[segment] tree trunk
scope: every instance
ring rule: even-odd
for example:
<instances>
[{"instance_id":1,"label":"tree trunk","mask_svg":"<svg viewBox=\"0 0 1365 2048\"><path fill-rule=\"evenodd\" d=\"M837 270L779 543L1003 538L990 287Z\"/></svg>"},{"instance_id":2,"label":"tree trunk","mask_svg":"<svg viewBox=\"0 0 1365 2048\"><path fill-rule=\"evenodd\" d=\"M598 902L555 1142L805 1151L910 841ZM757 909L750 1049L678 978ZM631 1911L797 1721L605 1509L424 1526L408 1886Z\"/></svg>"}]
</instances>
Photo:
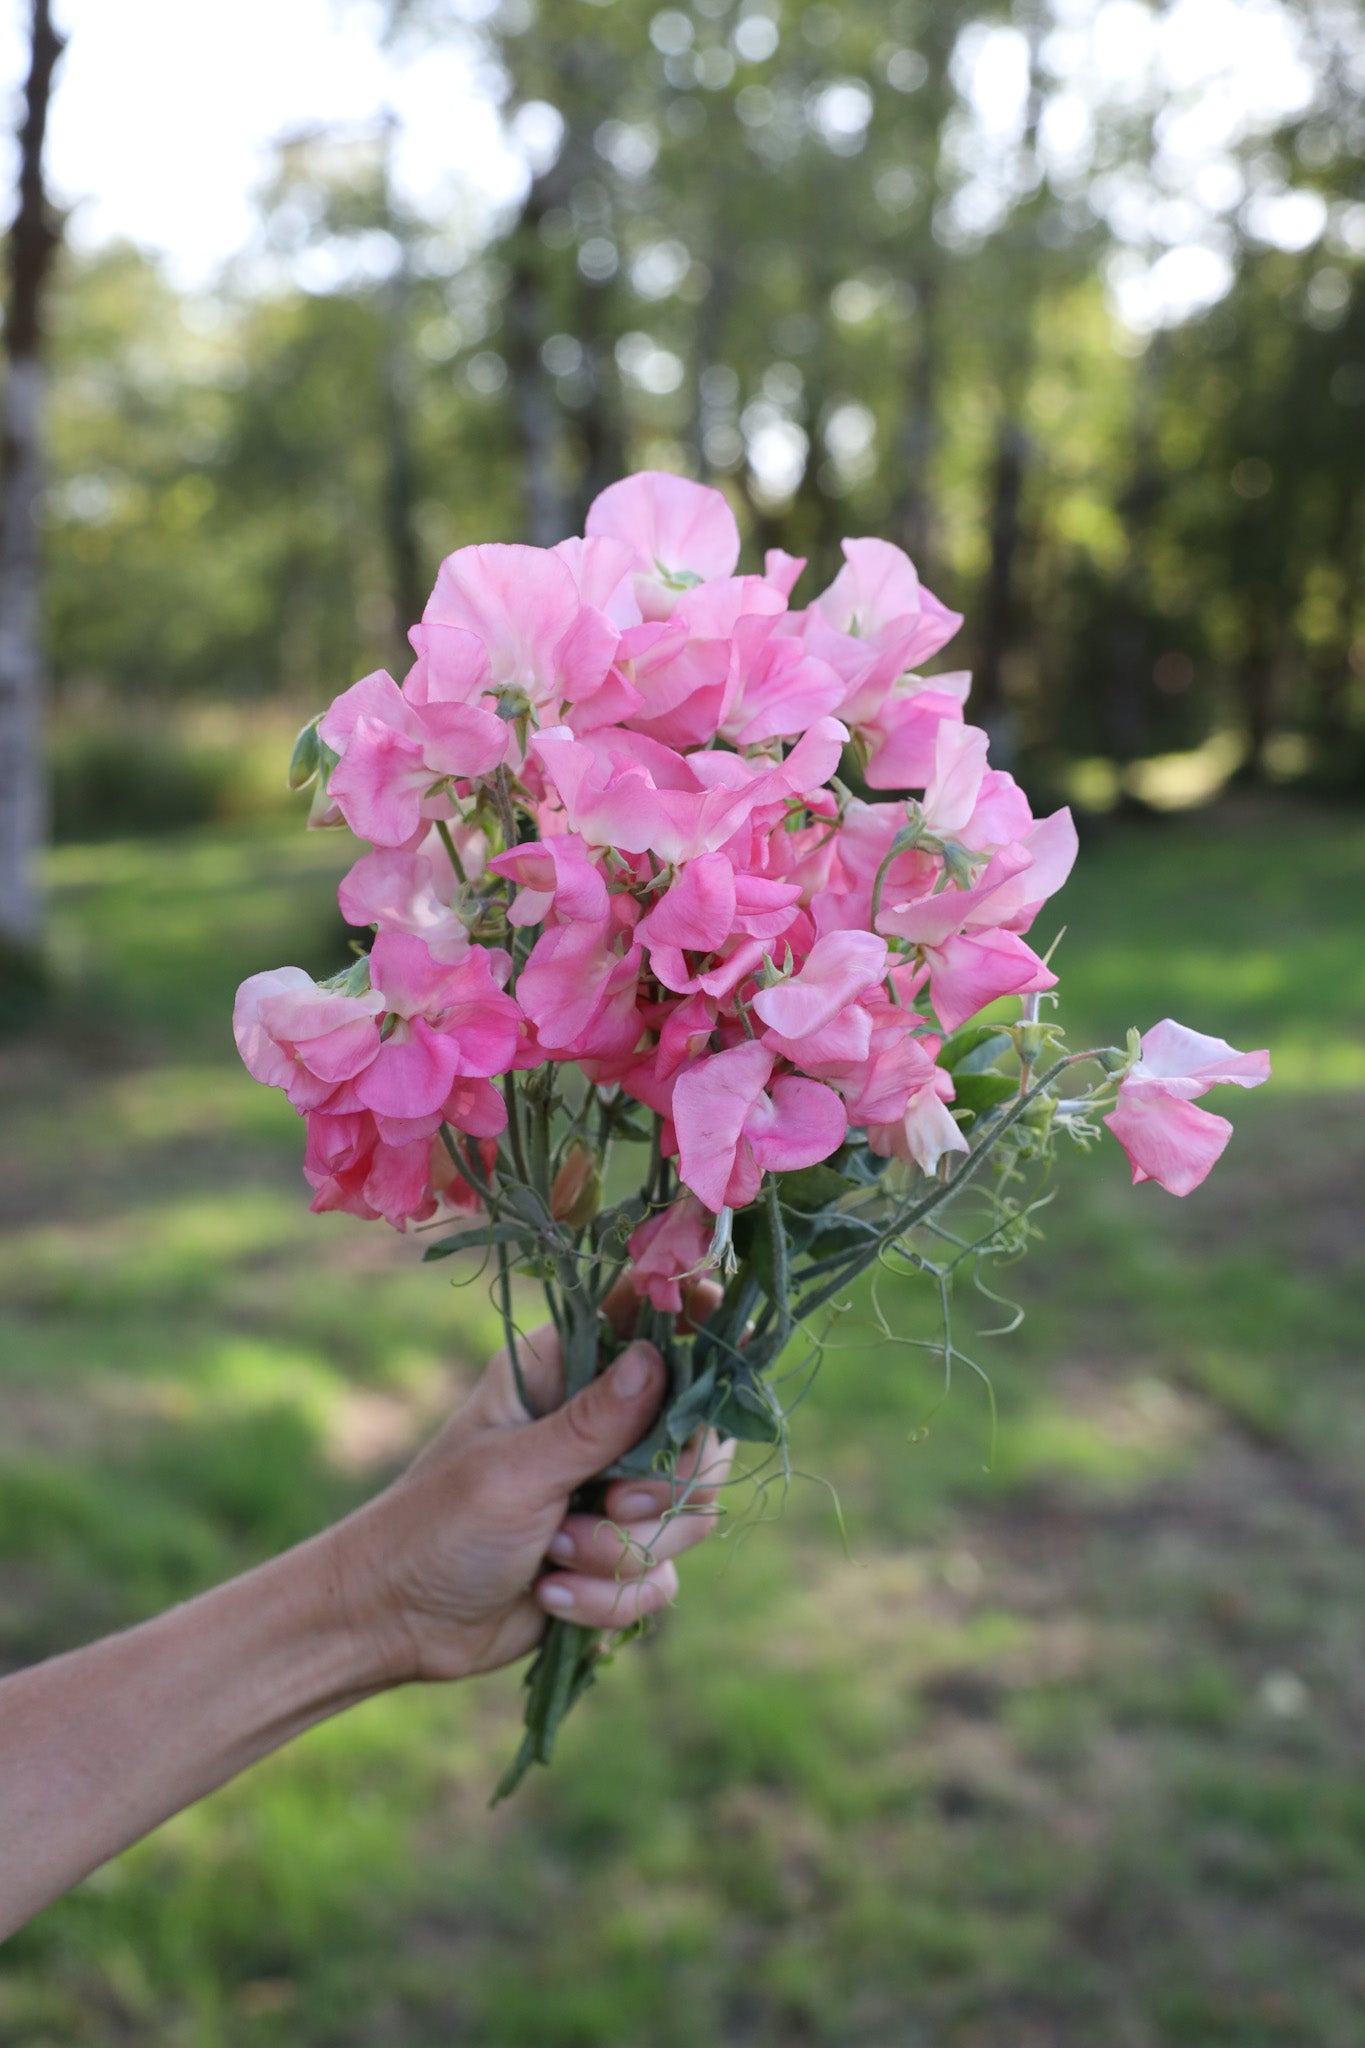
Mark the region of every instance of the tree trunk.
<instances>
[{"instance_id":1,"label":"tree trunk","mask_svg":"<svg viewBox=\"0 0 1365 2048\"><path fill-rule=\"evenodd\" d=\"M48 0L33 0L30 65L20 137L18 204L10 233L5 382L0 402L0 939L21 946L36 946L42 933L42 904L37 868L46 829L46 798L43 753L43 673L40 604L40 513L43 478L42 433L45 382L41 351L44 284L59 235L43 182L42 157L52 75L63 45L51 24Z\"/></svg>"},{"instance_id":2,"label":"tree trunk","mask_svg":"<svg viewBox=\"0 0 1365 2048\"><path fill-rule=\"evenodd\" d=\"M571 515L563 480L564 457L562 412L540 351L551 330L550 305L544 277L540 227L546 212L563 198L544 176L532 183L513 245L507 308L507 354L523 469L523 501L527 542L538 547L552 547L571 531Z\"/></svg>"},{"instance_id":3,"label":"tree trunk","mask_svg":"<svg viewBox=\"0 0 1365 2048\"><path fill-rule=\"evenodd\" d=\"M1021 536L1020 509L1027 452L1026 437L1009 407L1000 420L992 477L989 521L990 555L981 628L981 651L973 688L973 715L991 735L997 765L1010 769L1017 749L1011 716L1004 695L1004 665L1015 631L1015 570Z\"/></svg>"}]
</instances>

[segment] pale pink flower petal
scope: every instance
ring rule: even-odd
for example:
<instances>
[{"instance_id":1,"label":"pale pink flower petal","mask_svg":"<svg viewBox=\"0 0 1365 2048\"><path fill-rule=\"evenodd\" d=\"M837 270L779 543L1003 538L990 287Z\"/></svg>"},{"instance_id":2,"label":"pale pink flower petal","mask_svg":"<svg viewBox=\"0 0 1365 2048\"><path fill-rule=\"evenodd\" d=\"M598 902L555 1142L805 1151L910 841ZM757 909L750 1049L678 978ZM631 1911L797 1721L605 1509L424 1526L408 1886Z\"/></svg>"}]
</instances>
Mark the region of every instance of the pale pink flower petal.
<instances>
[{"instance_id":1,"label":"pale pink flower petal","mask_svg":"<svg viewBox=\"0 0 1365 2048\"><path fill-rule=\"evenodd\" d=\"M1135 1094L1121 1087L1117 1107L1102 1120L1122 1144L1131 1164L1133 1185L1153 1179L1169 1192L1184 1197L1203 1181L1226 1147L1233 1129L1226 1119L1196 1107L1192 1102L1155 1089L1149 1093Z\"/></svg>"},{"instance_id":2,"label":"pale pink flower petal","mask_svg":"<svg viewBox=\"0 0 1365 2048\"><path fill-rule=\"evenodd\" d=\"M492 682L488 649L478 635L456 627L433 622L412 626L408 636L418 658L404 682L403 695L410 705L420 709L430 703L476 703Z\"/></svg>"},{"instance_id":3,"label":"pale pink flower petal","mask_svg":"<svg viewBox=\"0 0 1365 2048\"><path fill-rule=\"evenodd\" d=\"M433 1029L420 1015L401 1022L379 1048L373 1060L356 1082L356 1097L373 1112L389 1117L410 1119L424 1117L441 1107L451 1090L460 1059L455 1039Z\"/></svg>"},{"instance_id":4,"label":"pale pink flower petal","mask_svg":"<svg viewBox=\"0 0 1365 2048\"><path fill-rule=\"evenodd\" d=\"M358 719L348 739L345 753L330 777L329 792L354 834L377 845L397 847L411 840L421 825L424 794L436 778L425 760L421 740L364 715Z\"/></svg>"},{"instance_id":5,"label":"pale pink flower petal","mask_svg":"<svg viewBox=\"0 0 1365 2048\"><path fill-rule=\"evenodd\" d=\"M375 925L386 931L406 932L421 939L436 959L451 965L469 948L468 928L451 906L460 889L443 845L434 831L418 850L378 849L359 858L338 886L338 902L344 917L355 926ZM461 858L471 855L467 840Z\"/></svg>"},{"instance_id":6,"label":"pale pink flower petal","mask_svg":"<svg viewBox=\"0 0 1365 2048\"><path fill-rule=\"evenodd\" d=\"M1016 934L1000 931L951 936L927 952L934 1010L945 1031L954 1031L994 1000L1007 995L1044 990L1056 985L1057 978Z\"/></svg>"},{"instance_id":7,"label":"pale pink flower petal","mask_svg":"<svg viewBox=\"0 0 1365 2048\"><path fill-rule=\"evenodd\" d=\"M764 578L787 599L806 565L807 558L796 557L779 548L766 550L764 565Z\"/></svg>"},{"instance_id":8,"label":"pale pink flower petal","mask_svg":"<svg viewBox=\"0 0 1365 2048\"><path fill-rule=\"evenodd\" d=\"M873 720L863 729L871 742L865 779L870 789L924 789L935 772L935 749L942 722L962 723L962 704L955 696L931 687L908 694L891 696Z\"/></svg>"},{"instance_id":9,"label":"pale pink flower petal","mask_svg":"<svg viewBox=\"0 0 1365 2048\"><path fill-rule=\"evenodd\" d=\"M568 564L550 551L521 545L487 544L461 548L442 562L422 623L455 626L474 635L483 645L490 661L490 688L519 695L535 708L556 705L563 691L557 655L560 644L577 620L582 601Z\"/></svg>"},{"instance_id":10,"label":"pale pink flower petal","mask_svg":"<svg viewBox=\"0 0 1365 2048\"><path fill-rule=\"evenodd\" d=\"M319 723L319 738L337 754L344 754L357 722L363 717L415 737L418 729L415 712L391 676L386 671L377 671L363 678L335 699Z\"/></svg>"},{"instance_id":11,"label":"pale pink flower petal","mask_svg":"<svg viewBox=\"0 0 1365 2048\"><path fill-rule=\"evenodd\" d=\"M976 806L986 768L988 736L980 729L946 719L938 725L935 740L934 772L925 792L922 808L930 831L951 838L969 823Z\"/></svg>"},{"instance_id":12,"label":"pale pink flower petal","mask_svg":"<svg viewBox=\"0 0 1365 2048\"><path fill-rule=\"evenodd\" d=\"M665 616L670 594L662 586L669 581L683 587L690 581L730 576L739 558L740 538L734 515L722 493L675 475L648 470L623 479L601 492L589 509L584 529L589 537L603 535L621 540L633 549L642 577L637 587L647 616ZM662 608L650 611L649 598Z\"/></svg>"},{"instance_id":13,"label":"pale pink flower petal","mask_svg":"<svg viewBox=\"0 0 1365 2048\"><path fill-rule=\"evenodd\" d=\"M557 544L551 551L565 563L574 577L582 602L605 615L620 630L640 625L641 615L633 590L633 573L637 565L636 548L623 540L603 534L586 538L571 537Z\"/></svg>"},{"instance_id":14,"label":"pale pink flower petal","mask_svg":"<svg viewBox=\"0 0 1365 2048\"><path fill-rule=\"evenodd\" d=\"M1268 1050L1240 1053L1226 1041L1194 1031L1167 1018L1141 1036L1141 1060L1125 1077L1120 1088L1128 1095L1146 1091L1148 1084L1159 1084L1160 1092L1192 1099L1216 1084L1231 1084L1246 1088L1257 1087L1271 1077Z\"/></svg>"}]
</instances>

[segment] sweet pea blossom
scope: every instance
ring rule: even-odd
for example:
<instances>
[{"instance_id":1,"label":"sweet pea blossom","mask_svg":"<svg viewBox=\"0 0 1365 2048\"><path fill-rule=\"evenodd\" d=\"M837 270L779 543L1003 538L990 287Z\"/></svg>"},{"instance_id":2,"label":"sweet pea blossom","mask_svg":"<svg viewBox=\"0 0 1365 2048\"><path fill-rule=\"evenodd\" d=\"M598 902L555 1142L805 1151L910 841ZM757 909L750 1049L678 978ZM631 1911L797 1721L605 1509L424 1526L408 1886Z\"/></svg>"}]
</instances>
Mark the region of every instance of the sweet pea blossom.
<instances>
[{"instance_id":1,"label":"sweet pea blossom","mask_svg":"<svg viewBox=\"0 0 1365 2048\"><path fill-rule=\"evenodd\" d=\"M1224 1118L1192 1106L1195 1099L1221 1083L1247 1088L1259 1086L1271 1076L1268 1051L1239 1053L1222 1039L1198 1033L1167 1018L1142 1035L1139 1058L1120 1081L1116 1108L1103 1119L1122 1145L1131 1164L1133 1185L1154 1179L1170 1193L1185 1196L1203 1181L1227 1145L1233 1126Z\"/></svg>"},{"instance_id":2,"label":"sweet pea blossom","mask_svg":"<svg viewBox=\"0 0 1365 2048\"><path fill-rule=\"evenodd\" d=\"M627 1247L631 1260L630 1281L636 1292L648 1298L655 1308L677 1315L683 1307L682 1280L698 1276L706 1270L713 1231L712 1219L694 1195L686 1195L646 1220L629 1238Z\"/></svg>"},{"instance_id":3,"label":"sweet pea blossom","mask_svg":"<svg viewBox=\"0 0 1365 2048\"><path fill-rule=\"evenodd\" d=\"M634 589L646 619L668 617L682 591L701 581L730 576L740 554L740 537L734 516L722 494L686 479L661 472L642 472L609 486L595 499L587 514L585 530L588 537L607 536L625 543L634 553L637 569Z\"/></svg>"},{"instance_id":4,"label":"sweet pea blossom","mask_svg":"<svg viewBox=\"0 0 1365 2048\"><path fill-rule=\"evenodd\" d=\"M961 619L924 588L904 551L874 537L845 541L843 569L803 610L791 603L804 562L772 549L759 576L739 572L739 529L723 493L685 479L647 472L612 485L591 506L586 531L549 549L475 544L442 562L402 686L378 672L341 693L317 726L331 777L314 802L314 823L346 821L368 844L338 888L343 915L376 933L367 969L320 986L296 967L251 977L239 994L234 1026L246 1065L310 1119L307 1171L317 1203L404 1223L473 1198L440 1133L491 1148L486 1173L504 1172L505 1082L546 1063L576 1065L605 1102L615 1088L657 1116L660 1159L676 1159L683 1192L634 1234L646 1292L665 1303L712 1212L755 1200L764 1176L819 1162L847 1141L930 1174L968 1146L939 1042L1000 998L1051 990L1057 977L1024 936L1069 874L1077 844L1069 812L1035 820L1023 789L989 764L986 734L966 721L969 675L919 672L949 642ZM1165 1024L1148 1034L1108 1119L1141 1177L1184 1191L1204 1176L1228 1127L1192 1104L1216 1080L1262 1080L1264 1061ZM875 800L850 799L837 777L851 743Z\"/></svg>"},{"instance_id":5,"label":"sweet pea blossom","mask_svg":"<svg viewBox=\"0 0 1365 2048\"><path fill-rule=\"evenodd\" d=\"M319 725L320 738L342 757L330 777L329 794L355 832L381 846L400 846L411 840L427 816L432 785L448 778L476 778L494 770L506 756L510 728L490 709L460 700L433 699L419 704L411 702L385 672L377 672L358 683L335 702Z\"/></svg>"},{"instance_id":6,"label":"sweet pea blossom","mask_svg":"<svg viewBox=\"0 0 1365 2048\"><path fill-rule=\"evenodd\" d=\"M751 1041L695 1062L679 1076L672 1093L682 1179L710 1211L742 1206L755 1199L765 1170L792 1170L820 1162L838 1148L848 1128L844 1107L832 1089L792 1074L773 1080L776 1057L763 1046Z\"/></svg>"}]
</instances>

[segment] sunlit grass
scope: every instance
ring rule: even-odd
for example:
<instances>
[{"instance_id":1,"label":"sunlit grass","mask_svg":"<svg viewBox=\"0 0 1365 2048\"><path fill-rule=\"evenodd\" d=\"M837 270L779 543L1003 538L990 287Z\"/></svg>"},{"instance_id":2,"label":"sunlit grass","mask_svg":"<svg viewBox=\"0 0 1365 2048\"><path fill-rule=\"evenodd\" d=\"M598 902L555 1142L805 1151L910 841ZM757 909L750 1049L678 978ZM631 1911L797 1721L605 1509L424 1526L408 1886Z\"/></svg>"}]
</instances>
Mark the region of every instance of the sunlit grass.
<instances>
[{"instance_id":1,"label":"sunlit grass","mask_svg":"<svg viewBox=\"0 0 1365 2048\"><path fill-rule=\"evenodd\" d=\"M728 1534L689 1561L681 1610L660 1635L623 1653L566 1729L560 1768L490 1815L485 1793L514 1736L516 1677L370 1702L183 1817L37 1922L0 1961L0 2035L7 2047L358 2048L467 2039L498 2048L692 2048L695 2042L1089 2048L1130 2035L1145 2047L1334 2048L1351 2041L1365 1871L1365 1816L1350 1766L1360 1713L1358 1642L1364 1266L1358 1228L1365 1081L1364 826L1356 819L1265 808L1098 838L1038 937L1069 927L1058 960L1071 1042L1102 1042L1167 1014L1273 1055L1273 1086L1223 1103L1238 1128L1218 1176L1183 1205L1129 1184L1115 1146L1066 1162L1037 1257L997 1283L1029 1311L1015 1337L981 1338L1000 1311L964 1292L960 1332L994 1389L960 1368L946 1400L938 1359L899 1340L933 1333L933 1306L902 1282L856 1297L793 1424L794 1476L737 1492ZM322 972L345 957L332 888L349 843L269 826L59 851L51 874L66 986L47 1042L13 1048L0 1072L7 1232L0 1244L0 1655L25 1659L131 1620L315 1529L378 1484L499 1338L485 1284L420 1267L415 1246L377 1227L307 1213L298 1119L236 1066L227 1019L238 979L288 959Z\"/></svg>"}]
</instances>

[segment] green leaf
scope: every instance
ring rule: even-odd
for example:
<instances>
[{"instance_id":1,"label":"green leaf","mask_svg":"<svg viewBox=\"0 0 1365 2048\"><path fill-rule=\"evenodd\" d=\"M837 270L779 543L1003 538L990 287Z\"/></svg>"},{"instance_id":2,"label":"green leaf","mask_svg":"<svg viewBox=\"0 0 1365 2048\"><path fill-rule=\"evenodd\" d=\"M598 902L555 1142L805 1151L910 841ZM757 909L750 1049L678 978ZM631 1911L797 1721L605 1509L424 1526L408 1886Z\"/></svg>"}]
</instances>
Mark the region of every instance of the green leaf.
<instances>
[{"instance_id":1,"label":"green leaf","mask_svg":"<svg viewBox=\"0 0 1365 2048\"><path fill-rule=\"evenodd\" d=\"M777 1175L779 1199L784 1209L803 1214L814 1214L830 1206L849 1191L853 1184L849 1177L826 1163L787 1173Z\"/></svg>"},{"instance_id":2,"label":"green leaf","mask_svg":"<svg viewBox=\"0 0 1365 2048\"><path fill-rule=\"evenodd\" d=\"M781 1440L782 1420L773 1403L753 1386L737 1379L731 1386L721 1404L712 1410L710 1419L713 1427L722 1435L748 1442L775 1443Z\"/></svg>"},{"instance_id":3,"label":"green leaf","mask_svg":"<svg viewBox=\"0 0 1365 2048\"><path fill-rule=\"evenodd\" d=\"M952 1105L954 1109L968 1111L978 1117L1018 1094L1018 1078L994 1073L960 1073L955 1076L955 1098Z\"/></svg>"},{"instance_id":4,"label":"green leaf","mask_svg":"<svg viewBox=\"0 0 1365 2048\"><path fill-rule=\"evenodd\" d=\"M862 1244L872 1242L878 1235L877 1227L865 1218L835 1213L818 1219L806 1248L810 1253L821 1257L845 1250L851 1250Z\"/></svg>"},{"instance_id":5,"label":"green leaf","mask_svg":"<svg viewBox=\"0 0 1365 2048\"><path fill-rule=\"evenodd\" d=\"M1012 1041L1008 1033L993 1025L974 1025L965 1027L954 1033L945 1041L938 1055L937 1064L953 1073L979 1073L988 1070L1003 1053L1011 1049Z\"/></svg>"},{"instance_id":6,"label":"green leaf","mask_svg":"<svg viewBox=\"0 0 1365 2048\"><path fill-rule=\"evenodd\" d=\"M431 1262L464 1251L477 1248L489 1248L497 1244L515 1244L523 1248L527 1256L534 1249L524 1226L494 1221L460 1232L427 1245L423 1253L423 1262Z\"/></svg>"}]
</instances>

